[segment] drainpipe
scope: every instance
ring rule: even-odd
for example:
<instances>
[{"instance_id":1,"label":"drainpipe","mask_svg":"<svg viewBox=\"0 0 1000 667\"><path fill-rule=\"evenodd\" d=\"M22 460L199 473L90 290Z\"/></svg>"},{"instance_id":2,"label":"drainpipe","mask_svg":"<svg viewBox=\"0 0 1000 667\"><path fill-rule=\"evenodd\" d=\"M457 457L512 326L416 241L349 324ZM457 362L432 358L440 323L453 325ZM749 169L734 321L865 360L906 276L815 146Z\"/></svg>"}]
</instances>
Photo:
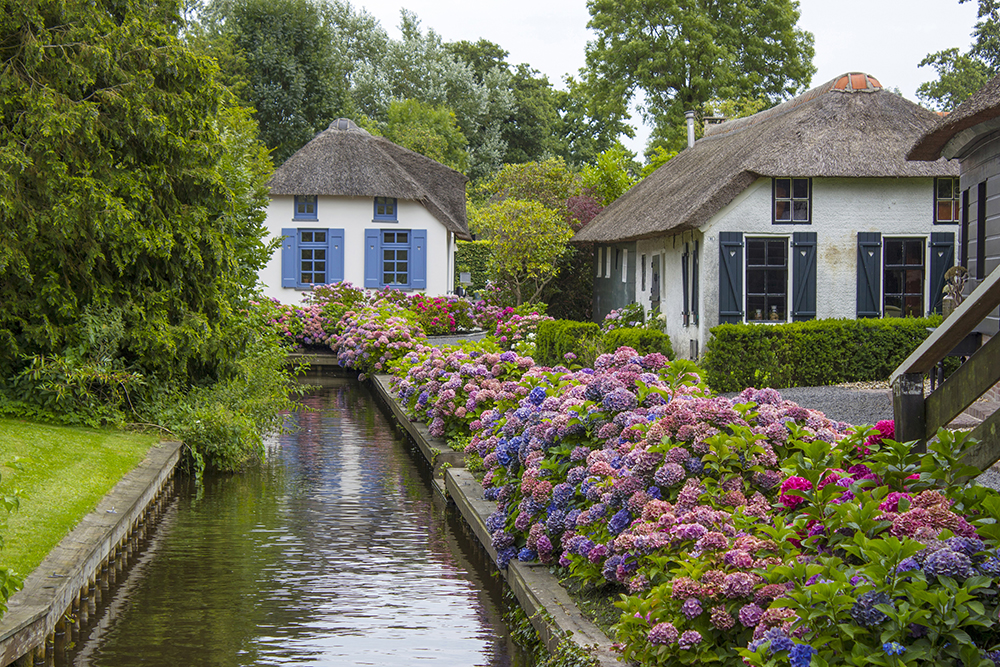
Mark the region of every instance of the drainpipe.
<instances>
[{"instance_id":1,"label":"drainpipe","mask_svg":"<svg viewBox=\"0 0 1000 667\"><path fill-rule=\"evenodd\" d=\"M694 147L695 142L695 136L694 121L695 113L692 109L685 112L686 123L687 127L687 140L688 148Z\"/></svg>"}]
</instances>

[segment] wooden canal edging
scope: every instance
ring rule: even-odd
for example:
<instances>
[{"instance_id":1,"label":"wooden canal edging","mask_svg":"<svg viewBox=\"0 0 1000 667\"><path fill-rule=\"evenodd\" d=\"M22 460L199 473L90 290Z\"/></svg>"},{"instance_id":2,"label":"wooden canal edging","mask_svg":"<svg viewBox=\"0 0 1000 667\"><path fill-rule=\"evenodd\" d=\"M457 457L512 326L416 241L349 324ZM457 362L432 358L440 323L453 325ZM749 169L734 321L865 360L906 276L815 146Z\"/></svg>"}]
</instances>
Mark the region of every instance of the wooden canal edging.
<instances>
[{"instance_id":1,"label":"wooden canal edging","mask_svg":"<svg viewBox=\"0 0 1000 667\"><path fill-rule=\"evenodd\" d=\"M65 651L67 643L76 639L79 631L121 574L128 562L137 555L136 545L143 538L156 513L162 510L166 498L172 490L174 472L183 444L179 442L161 442L150 449L143 461L123 478L100 502L47 556L25 581L23 589L10 598L7 612L0 620L0 666L15 665L19 667L54 664L56 654Z\"/></svg>"},{"instance_id":2,"label":"wooden canal edging","mask_svg":"<svg viewBox=\"0 0 1000 667\"><path fill-rule=\"evenodd\" d=\"M535 563L523 563L513 560L501 573L549 651L553 653L564 639L568 639L589 653L603 667L621 664L612 648L612 643L602 630L585 616L546 565ZM483 499L483 488L470 472L464 469L464 455L450 449L444 440L430 437L426 425L410 421L390 392L388 375L376 375L369 379L377 397L390 411L401 429L405 431L418 447L435 471L435 482L439 472L443 472L447 495L457 508L479 542L495 562L496 556L486 524L486 517L496 509L496 503ZM442 466L445 461L451 465Z\"/></svg>"}]
</instances>

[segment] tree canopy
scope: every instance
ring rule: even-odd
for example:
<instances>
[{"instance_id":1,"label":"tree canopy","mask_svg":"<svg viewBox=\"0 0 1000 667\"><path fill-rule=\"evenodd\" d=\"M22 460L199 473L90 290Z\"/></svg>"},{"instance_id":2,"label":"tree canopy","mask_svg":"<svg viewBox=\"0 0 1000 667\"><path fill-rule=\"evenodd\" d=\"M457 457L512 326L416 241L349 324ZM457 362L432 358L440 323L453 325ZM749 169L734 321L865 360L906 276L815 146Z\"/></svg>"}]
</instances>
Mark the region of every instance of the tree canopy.
<instances>
[{"instance_id":1,"label":"tree canopy","mask_svg":"<svg viewBox=\"0 0 1000 667\"><path fill-rule=\"evenodd\" d=\"M973 30L974 44L967 53L963 53L957 48L951 48L927 55L918 66L930 66L937 72L937 80L923 83L917 88L917 97L933 109L939 111L950 111L982 87L990 79L1000 73L1000 0L976 0L978 4L978 20ZM959 0L960 5L973 0Z\"/></svg>"},{"instance_id":2,"label":"tree canopy","mask_svg":"<svg viewBox=\"0 0 1000 667\"><path fill-rule=\"evenodd\" d=\"M266 152L256 141L256 124L218 81L215 62L180 42L178 4L168 1L66 0L60 3L22 0L5 1L0 23L0 155L0 347L0 381L22 370L30 356L112 354L126 367L160 379L187 382L217 377L231 358L233 341L224 344L225 332L250 293L265 257L263 218L267 199L264 184L271 168ZM93 326L102 320L122 322L114 341L98 344Z\"/></svg>"},{"instance_id":3,"label":"tree canopy","mask_svg":"<svg viewBox=\"0 0 1000 667\"><path fill-rule=\"evenodd\" d=\"M640 90L644 98L640 109L647 120L655 120L662 126L680 128L672 139L676 145L683 142L683 112L700 109L711 98L762 97L773 103L806 89L815 70L813 63L813 35L797 27L799 14L795 0L726 0L718 2L691 3L678 0L589 0L590 26L597 35L587 48L587 84L597 99L619 118L628 118L628 106Z\"/></svg>"},{"instance_id":4,"label":"tree canopy","mask_svg":"<svg viewBox=\"0 0 1000 667\"><path fill-rule=\"evenodd\" d=\"M454 112L445 107L434 107L416 100L411 99L400 101L395 100L390 103L383 134L389 140L403 147L431 158L458 171L464 172L468 164L467 141L457 123Z\"/></svg>"}]
</instances>

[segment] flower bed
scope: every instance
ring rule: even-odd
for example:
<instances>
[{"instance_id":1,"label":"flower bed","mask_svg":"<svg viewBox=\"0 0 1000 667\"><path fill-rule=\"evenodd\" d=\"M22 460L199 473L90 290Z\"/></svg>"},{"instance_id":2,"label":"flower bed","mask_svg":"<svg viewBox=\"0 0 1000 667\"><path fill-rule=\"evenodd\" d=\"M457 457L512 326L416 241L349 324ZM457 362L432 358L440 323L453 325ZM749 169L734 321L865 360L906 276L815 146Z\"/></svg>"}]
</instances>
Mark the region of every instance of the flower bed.
<instances>
[{"instance_id":1,"label":"flower bed","mask_svg":"<svg viewBox=\"0 0 1000 667\"><path fill-rule=\"evenodd\" d=\"M465 441L470 468L481 471L486 497L499 503L488 523L501 568L514 559L542 562L621 601L622 616L613 629L623 658L646 665L718 662L726 665L941 664L1000 664L1000 636L995 630L998 609L1000 502L993 491L958 483L974 472L959 465L963 443L947 431L920 457L892 440L891 423L875 429L855 428L784 400L777 391L748 389L733 400L714 396L686 363L670 364L662 354L640 355L628 347L598 358L592 369L538 368L527 355L501 349L492 342L442 349L426 347L417 318L395 298L355 304L332 327L311 305L286 313L282 323L293 337L325 336L344 363L367 373L392 369L394 389L408 414L429 424L432 435Z\"/></svg>"},{"instance_id":2,"label":"flower bed","mask_svg":"<svg viewBox=\"0 0 1000 667\"><path fill-rule=\"evenodd\" d=\"M747 390L734 400L711 396L695 374L674 370L660 354L641 357L626 347L583 370L527 368L515 383L511 375L502 398L481 385L499 360L487 354L441 352L412 366L396 385L414 416L432 421L442 435L468 427L475 432L466 452L482 467L486 497L499 503L488 524L501 568L512 559L547 563L612 596L622 595L622 618L613 630L624 658L644 664L702 663L746 664L938 664L942 655L971 664L996 656L996 586L1000 573L991 521L1000 514L1000 504L992 492L956 486L958 443L948 434L922 459L891 439L891 424L879 423L880 430L854 428L784 400L773 390Z\"/></svg>"}]
</instances>

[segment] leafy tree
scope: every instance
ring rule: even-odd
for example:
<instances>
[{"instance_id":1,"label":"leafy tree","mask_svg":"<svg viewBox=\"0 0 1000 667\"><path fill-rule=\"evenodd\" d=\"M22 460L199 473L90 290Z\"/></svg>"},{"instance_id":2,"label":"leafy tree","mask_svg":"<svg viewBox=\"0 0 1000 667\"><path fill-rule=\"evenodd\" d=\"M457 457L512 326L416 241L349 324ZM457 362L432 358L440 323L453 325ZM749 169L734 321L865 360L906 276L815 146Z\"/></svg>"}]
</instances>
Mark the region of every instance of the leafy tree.
<instances>
[{"instance_id":1,"label":"leafy tree","mask_svg":"<svg viewBox=\"0 0 1000 667\"><path fill-rule=\"evenodd\" d=\"M699 109L713 97L761 96L773 102L805 89L813 73L813 35L796 27L799 14L795 0L726 0L710 3L690 3L677 0L591 0L588 5L592 16L589 25L598 35L587 47L588 84L597 99L610 108L617 117L626 119L628 106L639 89L644 93L643 112L648 121L662 114L673 122L689 109Z\"/></svg>"},{"instance_id":2,"label":"leafy tree","mask_svg":"<svg viewBox=\"0 0 1000 667\"><path fill-rule=\"evenodd\" d=\"M640 179L644 179L655 171L661 166L677 155L679 151L666 149L664 146L655 146L650 154L648 154L648 161L643 167L640 173Z\"/></svg>"},{"instance_id":3,"label":"leafy tree","mask_svg":"<svg viewBox=\"0 0 1000 667\"><path fill-rule=\"evenodd\" d=\"M350 69L337 56L334 47L334 33L324 22L321 7L310 0L234 0L216 8L217 13L225 12L220 28L224 37L230 40L244 60L247 81L246 101L256 109L262 140L273 152L275 160L280 164L337 117L346 113L349 97L345 82Z\"/></svg>"},{"instance_id":4,"label":"leafy tree","mask_svg":"<svg viewBox=\"0 0 1000 667\"><path fill-rule=\"evenodd\" d=\"M566 91L556 91L557 110L559 117L553 136L555 140L554 154L562 158L567 164L577 167L595 161L600 153L611 148L620 136L634 137L634 130L623 121L624 115L617 101L607 102L594 96L591 87L570 77L565 77Z\"/></svg>"},{"instance_id":5,"label":"leafy tree","mask_svg":"<svg viewBox=\"0 0 1000 667\"><path fill-rule=\"evenodd\" d=\"M930 108L939 111L951 111L983 86L993 75L989 67L971 53L963 54L955 47L927 55L918 65L922 67L931 65L937 71L938 80L922 83L917 90L917 97L927 103Z\"/></svg>"},{"instance_id":6,"label":"leafy tree","mask_svg":"<svg viewBox=\"0 0 1000 667\"><path fill-rule=\"evenodd\" d=\"M585 188L601 205L605 207L627 192L638 180L637 176L638 166L634 161L634 155L617 142L615 145L601 154L593 165L585 165L581 171L582 180Z\"/></svg>"},{"instance_id":7,"label":"leafy tree","mask_svg":"<svg viewBox=\"0 0 1000 667\"><path fill-rule=\"evenodd\" d=\"M557 262L567 251L567 243L573 232L559 214L537 202L510 198L471 210L470 229L491 242L490 268L500 284L513 292L516 305L536 302L545 285L557 274Z\"/></svg>"},{"instance_id":8,"label":"leafy tree","mask_svg":"<svg viewBox=\"0 0 1000 667\"><path fill-rule=\"evenodd\" d=\"M468 143L457 124L454 112L445 107L434 107L416 100L411 99L402 101L391 101L388 112L388 119L385 125L383 135L394 143L431 158L463 173L467 166L468 156L466 148Z\"/></svg>"},{"instance_id":9,"label":"leafy tree","mask_svg":"<svg viewBox=\"0 0 1000 667\"><path fill-rule=\"evenodd\" d=\"M564 219L568 218L567 202L569 198L580 194L582 186L579 176L571 171L561 158L550 158L544 161L515 164L506 164L499 170L478 185L473 195L492 203L513 199L536 202L557 213Z\"/></svg>"},{"instance_id":10,"label":"leafy tree","mask_svg":"<svg viewBox=\"0 0 1000 667\"><path fill-rule=\"evenodd\" d=\"M187 392L190 386L234 379L247 349L257 343L243 313L269 251L263 243L270 159L256 139L256 123L218 81L214 61L180 42L178 6L168 1L66 0L60 3L23 0L5 4L0 20L0 164L0 386L9 401L39 399L34 408L50 415L76 386L86 400L95 386L109 388L106 395L120 400L125 388L123 410L143 411L141 400ZM273 379L285 377L272 366L253 369ZM241 445L261 435L242 431L235 437ZM253 386L275 388L256 377ZM257 409L274 405L262 398Z\"/></svg>"},{"instance_id":11,"label":"leafy tree","mask_svg":"<svg viewBox=\"0 0 1000 667\"><path fill-rule=\"evenodd\" d=\"M969 52L963 54L956 47L929 54L920 62L919 66L932 66L937 72L938 80L921 84L917 90L917 97L937 111L950 111L982 87L990 79L1000 73L1000 0L978 0L978 19L973 31L974 43ZM958 0L962 4L971 0Z\"/></svg>"},{"instance_id":12,"label":"leafy tree","mask_svg":"<svg viewBox=\"0 0 1000 667\"><path fill-rule=\"evenodd\" d=\"M457 58L433 29L422 33L417 17L404 9L401 13L401 41L389 40L381 56L371 62L361 63L356 70L352 94L359 111L380 122L386 121L390 103L394 100L414 99L436 107L444 106L454 111L460 129L469 142L469 175L473 178L484 176L499 167L506 150L502 137L502 126L510 111L513 101L509 84L509 72L501 68L494 68L486 72L480 81L472 67Z\"/></svg>"}]
</instances>

